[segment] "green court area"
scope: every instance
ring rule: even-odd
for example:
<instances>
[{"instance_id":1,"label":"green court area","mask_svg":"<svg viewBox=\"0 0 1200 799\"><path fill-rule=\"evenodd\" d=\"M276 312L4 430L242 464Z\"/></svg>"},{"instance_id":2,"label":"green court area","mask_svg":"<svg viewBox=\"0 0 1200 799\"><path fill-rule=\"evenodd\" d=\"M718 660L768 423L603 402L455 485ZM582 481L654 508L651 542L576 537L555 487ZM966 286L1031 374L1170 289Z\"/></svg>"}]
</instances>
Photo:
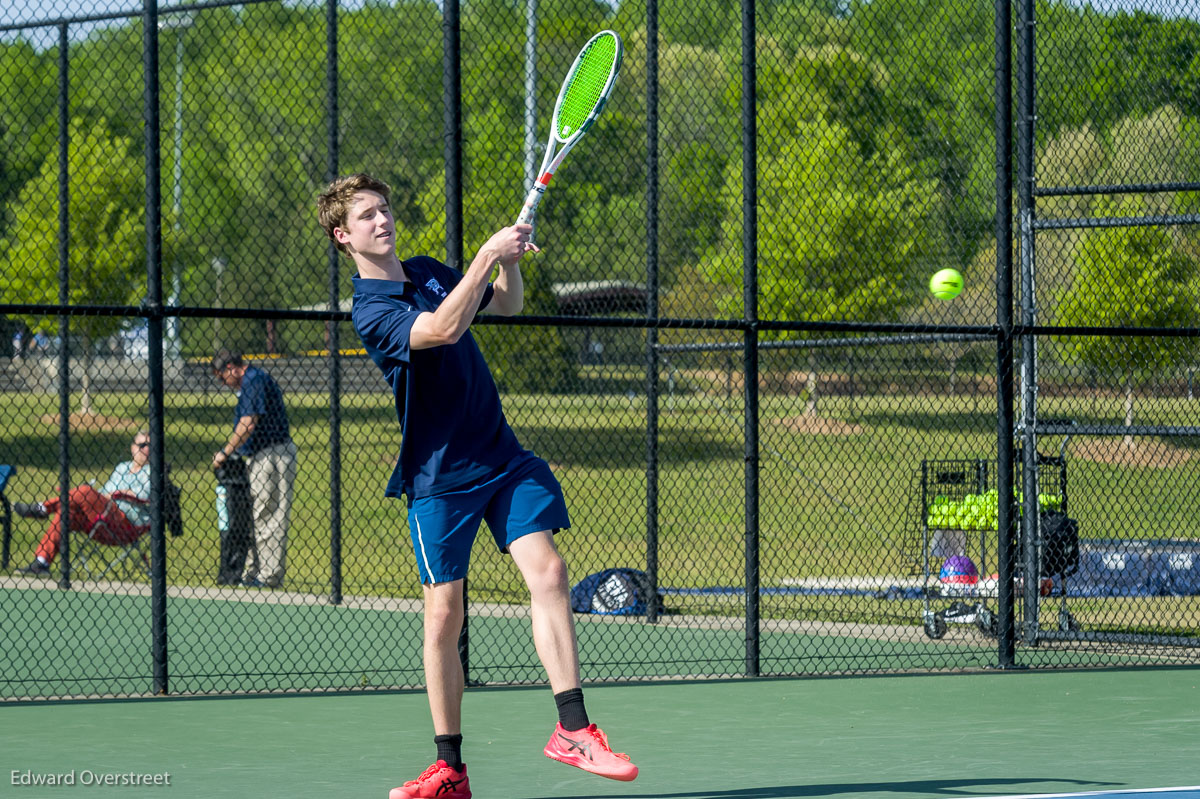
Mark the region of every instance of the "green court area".
<instances>
[{"instance_id":1,"label":"green court area","mask_svg":"<svg viewBox=\"0 0 1200 799\"><path fill-rule=\"evenodd\" d=\"M181 694L410 688L422 685L420 605L411 601L350 597L339 607L311 595L229 590L188 597L190 589L172 588L167 602L169 694ZM40 581L37 588L0 588L5 613L0 621L5 646L0 652L0 698L130 696L153 693L150 596L81 590L64 591ZM760 638L760 675L775 675L987 669L997 663L996 641L968 626L952 630L944 640L928 640L917 627L766 621ZM746 676L746 636L740 619L671 615L654 625L640 620L581 615L577 626L584 679L591 681ZM474 603L469 621L469 678L477 684L538 684L545 678L531 641L526 606ZM1131 655L1109 650L1073 652L1074 663L1117 665L1135 662ZM1049 646L1019 650L1020 665L1060 665L1062 653Z\"/></svg>"},{"instance_id":2,"label":"green court area","mask_svg":"<svg viewBox=\"0 0 1200 799\"><path fill-rule=\"evenodd\" d=\"M547 688L475 688L465 697L464 750L475 796L511 799L783 799L790 797L932 798L1132 789L1194 785L1200 742L1200 671L1193 669L1072 672L997 672L988 674L682 682L587 687L589 713L606 729L615 750L629 752L642 771L635 783L609 782L546 759L540 752L554 723L554 704ZM88 787L87 796L238 797L385 797L389 788L413 777L433 758L426 699L419 691L396 693L291 697L152 699L100 702L22 703L4 708L0 739L7 797L71 795L69 789L22 786L17 781L73 773L75 780L138 774L169 778L169 785Z\"/></svg>"}]
</instances>

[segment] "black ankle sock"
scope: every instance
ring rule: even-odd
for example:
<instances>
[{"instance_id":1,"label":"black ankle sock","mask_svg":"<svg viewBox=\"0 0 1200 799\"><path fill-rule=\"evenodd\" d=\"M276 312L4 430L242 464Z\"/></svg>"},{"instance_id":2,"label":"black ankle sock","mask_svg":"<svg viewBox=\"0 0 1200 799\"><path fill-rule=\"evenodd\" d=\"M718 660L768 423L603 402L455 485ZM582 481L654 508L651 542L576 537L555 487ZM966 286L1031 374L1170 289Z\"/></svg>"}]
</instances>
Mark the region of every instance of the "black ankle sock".
<instances>
[{"instance_id":1,"label":"black ankle sock","mask_svg":"<svg viewBox=\"0 0 1200 799\"><path fill-rule=\"evenodd\" d=\"M582 688L575 688L555 694L554 698L558 711L559 721L563 728L568 731L577 730L589 726L589 719L584 704Z\"/></svg>"},{"instance_id":2,"label":"black ankle sock","mask_svg":"<svg viewBox=\"0 0 1200 799\"><path fill-rule=\"evenodd\" d=\"M461 746L464 737L460 734L438 735L434 737L434 742L437 748L437 758L446 762L448 766L458 771L462 770Z\"/></svg>"}]
</instances>

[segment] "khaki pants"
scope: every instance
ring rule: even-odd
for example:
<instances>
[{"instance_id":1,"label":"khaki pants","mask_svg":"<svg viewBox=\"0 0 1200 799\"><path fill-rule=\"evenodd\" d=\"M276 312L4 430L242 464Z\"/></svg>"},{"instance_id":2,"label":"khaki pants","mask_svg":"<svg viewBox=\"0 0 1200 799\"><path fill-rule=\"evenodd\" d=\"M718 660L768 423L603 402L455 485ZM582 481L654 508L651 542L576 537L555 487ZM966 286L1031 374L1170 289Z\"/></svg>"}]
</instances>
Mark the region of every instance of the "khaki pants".
<instances>
[{"instance_id":1,"label":"khaki pants","mask_svg":"<svg viewBox=\"0 0 1200 799\"><path fill-rule=\"evenodd\" d=\"M291 440L257 452L248 462L248 475L252 500L255 546L251 553L243 579L244 583L256 579L269 586L276 587L282 584L286 565L287 536L297 462L297 447Z\"/></svg>"}]
</instances>

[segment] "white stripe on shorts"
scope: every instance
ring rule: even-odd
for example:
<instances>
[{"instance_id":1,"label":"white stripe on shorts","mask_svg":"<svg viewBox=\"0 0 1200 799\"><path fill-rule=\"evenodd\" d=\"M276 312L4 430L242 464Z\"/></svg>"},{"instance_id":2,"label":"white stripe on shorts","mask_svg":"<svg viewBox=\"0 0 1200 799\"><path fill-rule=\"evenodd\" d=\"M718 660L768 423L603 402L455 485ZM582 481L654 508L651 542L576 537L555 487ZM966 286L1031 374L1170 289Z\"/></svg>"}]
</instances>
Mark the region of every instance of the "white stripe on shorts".
<instances>
[{"instance_id":1,"label":"white stripe on shorts","mask_svg":"<svg viewBox=\"0 0 1200 799\"><path fill-rule=\"evenodd\" d=\"M413 517L417 527L417 535L420 552L425 568L426 572L432 584L437 582L436 576L432 572L424 546L420 523L415 513Z\"/></svg>"}]
</instances>

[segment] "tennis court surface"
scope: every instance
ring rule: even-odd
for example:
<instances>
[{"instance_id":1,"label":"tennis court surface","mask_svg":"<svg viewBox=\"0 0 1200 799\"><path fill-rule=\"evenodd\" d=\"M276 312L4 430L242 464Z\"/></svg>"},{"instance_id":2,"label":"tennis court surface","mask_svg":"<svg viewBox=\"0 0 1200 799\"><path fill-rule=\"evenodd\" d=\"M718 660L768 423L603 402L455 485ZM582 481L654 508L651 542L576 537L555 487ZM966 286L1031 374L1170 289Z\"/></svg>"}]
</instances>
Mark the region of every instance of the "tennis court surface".
<instances>
[{"instance_id":1,"label":"tennis court surface","mask_svg":"<svg viewBox=\"0 0 1200 799\"><path fill-rule=\"evenodd\" d=\"M1162 797L1194 796L1200 755L1200 669L1122 670L664 683L588 686L589 713L607 730L615 750L629 752L643 771L634 783L612 783L548 760L540 753L555 719L549 688L472 688L465 697L465 752L476 797L510 799L633 797L637 799L781 799L788 797L988 797L1051 794L1112 796L1158 788ZM426 699L421 692L6 704L0 738L7 797L71 796L71 788L45 786L45 779L72 773L76 783L126 775L168 775L169 785L88 785L87 796L242 797L386 797L388 788L413 777L433 758Z\"/></svg>"},{"instance_id":2,"label":"tennis court surface","mask_svg":"<svg viewBox=\"0 0 1200 799\"><path fill-rule=\"evenodd\" d=\"M1060 793L1052 794L1032 794L1012 795L1001 797L992 797L989 799L1058 799L1062 798L1077 799L1084 797L1104 797L1108 799L1132 799L1137 796L1146 799L1193 799L1200 796L1200 786L1190 786L1177 788L1132 790L1124 791L1100 791L1064 794Z\"/></svg>"}]
</instances>

